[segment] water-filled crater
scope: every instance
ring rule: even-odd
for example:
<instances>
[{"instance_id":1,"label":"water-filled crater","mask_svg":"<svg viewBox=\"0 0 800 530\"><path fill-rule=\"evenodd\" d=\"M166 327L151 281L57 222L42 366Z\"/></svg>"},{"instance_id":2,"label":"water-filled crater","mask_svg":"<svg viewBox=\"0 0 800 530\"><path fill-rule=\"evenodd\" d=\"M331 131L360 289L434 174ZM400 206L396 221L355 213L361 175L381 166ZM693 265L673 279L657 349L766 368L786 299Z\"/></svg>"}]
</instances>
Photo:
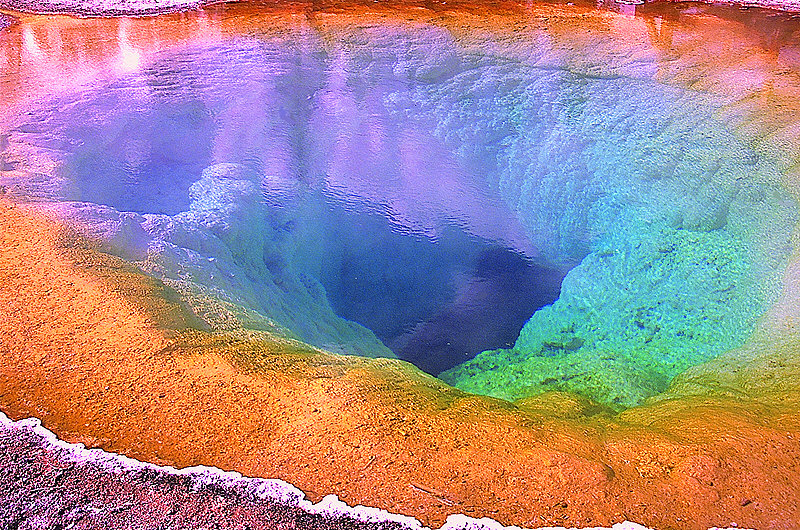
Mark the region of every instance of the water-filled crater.
<instances>
[{"instance_id":1,"label":"water-filled crater","mask_svg":"<svg viewBox=\"0 0 800 530\"><path fill-rule=\"evenodd\" d=\"M112 250L182 292L212 330L234 326L271 331L334 353L400 358L462 390L513 400L552 390L575 392L616 408L633 406L665 390L675 375L743 344L779 293L797 208L778 183L779 169L726 121L723 96L659 81L654 57L577 66L571 51L549 43L543 32L521 43L465 42L442 28L375 24L325 34L302 25L272 36L233 36L161 50L108 80L38 101L13 119L9 140L58 164L48 179L5 182L21 194L58 203L60 209L99 229Z\"/></svg>"}]
</instances>

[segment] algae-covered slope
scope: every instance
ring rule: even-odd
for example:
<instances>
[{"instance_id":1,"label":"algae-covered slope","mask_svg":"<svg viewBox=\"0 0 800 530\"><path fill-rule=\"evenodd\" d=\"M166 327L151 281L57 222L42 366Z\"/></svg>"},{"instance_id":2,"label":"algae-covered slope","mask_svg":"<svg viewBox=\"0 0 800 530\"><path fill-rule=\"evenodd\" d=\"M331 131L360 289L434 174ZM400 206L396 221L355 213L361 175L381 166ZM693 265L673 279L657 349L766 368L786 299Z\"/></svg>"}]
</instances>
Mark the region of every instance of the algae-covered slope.
<instances>
[{"instance_id":1,"label":"algae-covered slope","mask_svg":"<svg viewBox=\"0 0 800 530\"><path fill-rule=\"evenodd\" d=\"M587 38L576 47L586 53L572 56L568 45L547 40L531 58L510 47L513 58L544 68L567 64L571 73L558 77L559 99L548 105L545 84L525 85L528 97L497 99L494 84L505 79L501 75L483 77L489 87L468 105L477 109L511 108L510 119L494 127L510 146L498 159L496 179L508 200L515 204L526 227L551 260L582 260L565 278L559 300L534 315L522 331L514 348L487 352L442 375L445 380L466 390L514 399L550 388L583 392L608 404L629 406L666 389L673 376L742 343L780 293L797 216L794 198L781 188L787 171L795 162L797 144L790 133L773 141L744 135L741 110L748 89L734 86L742 78L730 72L716 77L694 56L681 57L672 46L671 28L659 28L647 22L623 24L613 38L630 46L623 55ZM725 60L746 63L747 48L732 48ZM654 48L631 45L636 35L650 35ZM690 63L690 75L660 61L678 57L676 64ZM442 104L437 110L449 119L453 119L453 111ZM509 121L524 133L508 135ZM693 81L692 89L681 89L686 78Z\"/></svg>"},{"instance_id":2,"label":"algae-covered slope","mask_svg":"<svg viewBox=\"0 0 800 530\"><path fill-rule=\"evenodd\" d=\"M547 61L547 47L538 47L536 56L508 65L478 64L444 83L427 85L414 102L437 115L438 133L467 156L481 159L488 177L514 207L542 259L557 263L579 263L565 278L558 301L532 316L513 349L487 352L441 376L464 390L514 399L549 388L581 392L608 403L629 406L665 389L673 376L742 343L764 311L779 296L781 275L789 255L789 239L797 218L795 202L780 187L780 169L735 134L736 122L726 122L718 117L729 101L719 96L669 88L656 80L657 70L630 64L604 66L601 74L586 75L537 67L538 61ZM460 85L468 87L469 102L459 100ZM559 59L569 65L574 59L568 56Z\"/></svg>"},{"instance_id":3,"label":"algae-covered slope","mask_svg":"<svg viewBox=\"0 0 800 530\"><path fill-rule=\"evenodd\" d=\"M512 399L549 389L579 391L607 403L630 406L665 389L674 375L739 345L749 336L760 316L778 296L797 217L795 201L780 187L782 167L737 133L738 121L722 117L736 100L726 95L663 84L656 51L638 50L629 57L594 60L581 48L571 49L549 43L543 34L530 49L516 42L475 43L456 40L434 27L414 31L346 35L339 61L355 67L377 45L385 56L378 62L368 58L372 74L384 82L403 79L403 86L384 95L384 104L405 123L424 123L461 164L482 175L516 214L533 249L528 252L539 262L565 267L579 263L565 278L559 300L533 317L512 350L483 356L443 375L444 380L466 390ZM375 86L377 81L346 70L351 84ZM317 121L318 131L330 129Z\"/></svg>"}]
</instances>

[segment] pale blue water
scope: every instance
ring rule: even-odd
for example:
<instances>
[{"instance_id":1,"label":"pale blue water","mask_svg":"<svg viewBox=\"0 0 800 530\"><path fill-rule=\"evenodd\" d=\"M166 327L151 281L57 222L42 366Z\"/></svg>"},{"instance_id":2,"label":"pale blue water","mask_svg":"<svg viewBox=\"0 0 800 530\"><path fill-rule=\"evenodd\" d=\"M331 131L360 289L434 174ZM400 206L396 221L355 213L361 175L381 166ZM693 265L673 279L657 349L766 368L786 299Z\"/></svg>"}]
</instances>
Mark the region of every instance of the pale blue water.
<instances>
[{"instance_id":1,"label":"pale blue water","mask_svg":"<svg viewBox=\"0 0 800 530\"><path fill-rule=\"evenodd\" d=\"M777 169L738 137L716 112L726 101L702 93L661 85L648 64L632 64L630 75L599 76L536 62L548 53L544 46L507 50L492 43L466 52L440 28L381 28L328 43L308 29L280 39L232 39L204 47L180 49L149 58L142 69L105 85L50 100L20 117L11 139L60 159L58 174L27 186L29 194L63 202L106 234L112 248L195 300L223 300L222 307L196 302L196 310L216 329L231 327L228 310L242 327L278 329L330 351L375 356L399 356L461 388L511 399L549 389L577 391L616 405L630 405L663 390L675 374L742 343L777 292L796 208L777 183Z\"/></svg>"}]
</instances>

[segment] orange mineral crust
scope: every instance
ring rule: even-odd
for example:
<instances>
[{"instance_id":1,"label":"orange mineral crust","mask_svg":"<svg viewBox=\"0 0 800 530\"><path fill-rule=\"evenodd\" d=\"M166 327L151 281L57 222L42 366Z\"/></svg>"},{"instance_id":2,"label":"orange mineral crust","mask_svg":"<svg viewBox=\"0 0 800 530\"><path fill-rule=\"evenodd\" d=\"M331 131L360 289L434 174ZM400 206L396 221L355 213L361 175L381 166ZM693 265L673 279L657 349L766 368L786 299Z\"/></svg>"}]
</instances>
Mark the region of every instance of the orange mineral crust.
<instances>
[{"instance_id":1,"label":"orange mineral crust","mask_svg":"<svg viewBox=\"0 0 800 530\"><path fill-rule=\"evenodd\" d=\"M458 391L402 361L333 355L268 333L238 330L211 333L176 292L112 254L84 228L12 198L18 191L10 187L0 202L0 409L14 419L35 416L61 437L147 461L181 467L204 464L253 476L286 479L315 501L332 492L351 505L363 504L417 517L429 525L441 525L448 514L461 513L527 527L608 525L625 519L663 529L704 529L714 526L790 529L800 527L800 368L797 361L800 296L797 252L785 275L783 292L747 346L679 376L669 392L620 414L568 393L550 393L512 403ZM199 13L151 19L101 21L21 15L21 23L0 33L0 118L38 98L138 68L143 57L178 45L211 42L223 35L274 35L311 27L333 43L352 30L379 24L435 24L447 29L465 49L490 40L512 58L519 35L546 36L552 63L602 75L638 75L632 66L654 68L657 81L710 92L721 96L720 113L733 118L758 151L778 160L787 189L797 197L797 114L800 110L796 31L790 26L747 25L739 20L664 7L634 17L583 7L532 4L494 7L448 6L395 8L297 4L271 13L243 5L210 8ZM43 149L33 153L11 144L0 161L7 173L48 173L57 165ZM515 60L526 61L524 47Z\"/></svg>"},{"instance_id":2,"label":"orange mineral crust","mask_svg":"<svg viewBox=\"0 0 800 530\"><path fill-rule=\"evenodd\" d=\"M29 208L3 201L0 211L0 302L2 306L0 404L13 419L34 415L66 439L158 463L185 466L207 464L254 476L282 478L302 488L314 501L333 491L350 504L367 504L418 517L428 524L441 524L450 512L493 517L504 523L527 526L607 524L627 519L662 528L703 528L735 522L757 528L795 528L800 520L795 500L800 479L797 404L788 394L775 396L767 403L752 398L672 398L616 416L584 400L564 394L545 395L514 404L458 392L400 361L335 356L265 336L191 331L193 317L163 285L134 271L122 261L101 252L77 233Z\"/></svg>"}]
</instances>

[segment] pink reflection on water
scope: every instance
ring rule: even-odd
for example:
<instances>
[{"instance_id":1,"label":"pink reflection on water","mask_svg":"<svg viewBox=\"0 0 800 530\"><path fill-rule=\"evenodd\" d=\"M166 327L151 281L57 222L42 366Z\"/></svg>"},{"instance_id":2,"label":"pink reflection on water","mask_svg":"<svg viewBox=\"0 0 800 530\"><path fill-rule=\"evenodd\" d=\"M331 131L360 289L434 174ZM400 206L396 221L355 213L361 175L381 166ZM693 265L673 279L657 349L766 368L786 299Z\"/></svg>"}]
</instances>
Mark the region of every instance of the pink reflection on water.
<instances>
[{"instance_id":1,"label":"pink reflection on water","mask_svg":"<svg viewBox=\"0 0 800 530\"><path fill-rule=\"evenodd\" d=\"M430 129L393 115L385 101L393 96L391 90L410 82L395 68L390 83L377 83L356 89L348 86L348 74L358 68L342 49L333 53L326 74L325 86L314 96L315 105L309 129L315 132L317 145L326 146L325 166L317 169L324 175L325 186L333 196L352 207L372 209L386 215L399 230L422 235L435 240L445 225L457 225L474 236L498 242L533 258L538 253L527 237L515 214L485 185L483 176L470 172Z\"/></svg>"}]
</instances>

